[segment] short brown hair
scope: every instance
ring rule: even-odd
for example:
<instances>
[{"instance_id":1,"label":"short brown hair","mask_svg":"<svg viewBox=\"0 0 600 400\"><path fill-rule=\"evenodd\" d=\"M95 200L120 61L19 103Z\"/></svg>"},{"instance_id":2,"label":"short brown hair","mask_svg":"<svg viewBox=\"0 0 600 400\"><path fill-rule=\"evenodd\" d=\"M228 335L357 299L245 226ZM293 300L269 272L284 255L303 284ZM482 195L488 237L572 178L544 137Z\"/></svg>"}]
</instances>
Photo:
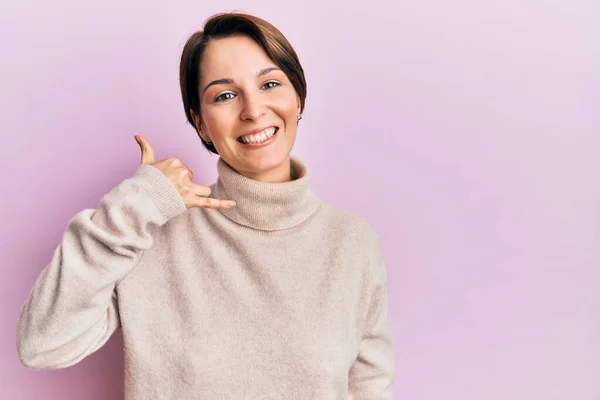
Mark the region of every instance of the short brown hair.
<instances>
[{"instance_id":1,"label":"short brown hair","mask_svg":"<svg viewBox=\"0 0 600 400\"><path fill-rule=\"evenodd\" d=\"M287 76L294 88L300 100L301 111L304 110L306 95L306 84L304 72L296 52L282 33L274 26L268 22L256 16L242 13L220 13L211 17L206 21L203 29L192 34L188 39L184 46L180 62L180 85L183 103L188 122L198 130L192 117L190 110L193 110L196 115L200 115L199 86L200 67L204 51L211 40L224 38L236 35L242 35L247 36L257 42L265 51L269 57ZM212 143L208 143L201 138L203 144L211 153L219 154Z\"/></svg>"}]
</instances>

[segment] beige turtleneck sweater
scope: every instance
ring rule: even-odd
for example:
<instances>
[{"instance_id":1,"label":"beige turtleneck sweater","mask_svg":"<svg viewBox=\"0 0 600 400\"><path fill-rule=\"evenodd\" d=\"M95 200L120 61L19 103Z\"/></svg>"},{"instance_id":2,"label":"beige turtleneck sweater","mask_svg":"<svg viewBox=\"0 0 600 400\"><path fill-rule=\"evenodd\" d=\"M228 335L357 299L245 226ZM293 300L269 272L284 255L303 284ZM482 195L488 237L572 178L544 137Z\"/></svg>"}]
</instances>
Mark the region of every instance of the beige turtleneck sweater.
<instances>
[{"instance_id":1,"label":"beige turtleneck sweater","mask_svg":"<svg viewBox=\"0 0 600 400\"><path fill-rule=\"evenodd\" d=\"M218 163L219 180L214 184L212 197L236 200L237 207L226 210L187 208L169 180L152 166L142 166L103 198L99 208L80 211L70 222L49 264L42 272L21 311L17 329L18 352L23 365L32 368L54 369L69 367L99 349L120 326L124 339L126 400L180 399L391 399L394 363L385 268L378 237L365 221L349 213L320 202L310 189L309 171L300 160L292 158L292 169L297 178L289 182L272 184L253 181L233 171L221 158Z\"/></svg>"}]
</instances>

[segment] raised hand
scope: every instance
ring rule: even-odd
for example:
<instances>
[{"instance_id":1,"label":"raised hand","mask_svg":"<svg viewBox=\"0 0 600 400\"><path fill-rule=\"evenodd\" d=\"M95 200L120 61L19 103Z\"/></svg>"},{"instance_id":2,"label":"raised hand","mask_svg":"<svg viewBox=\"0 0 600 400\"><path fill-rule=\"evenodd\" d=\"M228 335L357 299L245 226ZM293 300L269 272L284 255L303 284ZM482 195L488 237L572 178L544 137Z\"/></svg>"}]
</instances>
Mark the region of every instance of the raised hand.
<instances>
[{"instance_id":1,"label":"raised hand","mask_svg":"<svg viewBox=\"0 0 600 400\"><path fill-rule=\"evenodd\" d=\"M198 184L192 182L194 175L192 171L180 160L176 158L169 158L158 161L155 160L155 153L153 147L145 138L140 135L136 135L135 138L141 149L141 165L151 165L163 173L173 184L177 189L185 204L188 209L193 207L212 208L230 208L234 207L236 203L230 200L215 199L209 197L211 193L210 187Z\"/></svg>"}]
</instances>

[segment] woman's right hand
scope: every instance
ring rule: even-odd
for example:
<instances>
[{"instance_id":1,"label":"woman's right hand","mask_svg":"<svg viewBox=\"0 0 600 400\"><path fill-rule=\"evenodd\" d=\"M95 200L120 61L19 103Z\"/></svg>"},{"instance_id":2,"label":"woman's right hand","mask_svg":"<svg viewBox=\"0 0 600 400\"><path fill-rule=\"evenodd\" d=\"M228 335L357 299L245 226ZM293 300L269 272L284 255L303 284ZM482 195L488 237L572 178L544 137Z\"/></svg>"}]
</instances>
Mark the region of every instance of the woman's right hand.
<instances>
[{"instance_id":1,"label":"woman's right hand","mask_svg":"<svg viewBox=\"0 0 600 400\"><path fill-rule=\"evenodd\" d=\"M210 187L203 185L193 183L192 181L194 174L182 161L176 158L170 158L158 161L155 160L154 150L150 143L140 135L136 135L135 138L141 149L141 165L151 165L163 173L177 189L185 204L188 209L193 207L212 208L231 208L235 206L235 202L230 200L216 199L208 197L211 193Z\"/></svg>"}]
</instances>

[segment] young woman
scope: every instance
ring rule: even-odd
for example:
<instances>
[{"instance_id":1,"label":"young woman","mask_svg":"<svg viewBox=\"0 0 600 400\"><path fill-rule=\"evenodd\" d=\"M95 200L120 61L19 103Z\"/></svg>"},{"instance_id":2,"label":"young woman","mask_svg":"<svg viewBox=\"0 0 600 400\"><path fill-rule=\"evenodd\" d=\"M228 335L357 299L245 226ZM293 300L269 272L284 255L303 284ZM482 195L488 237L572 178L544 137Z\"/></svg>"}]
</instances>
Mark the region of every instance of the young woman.
<instances>
[{"instance_id":1,"label":"young woman","mask_svg":"<svg viewBox=\"0 0 600 400\"><path fill-rule=\"evenodd\" d=\"M153 146L142 136L136 136L143 157L139 169L102 198L100 208L83 210L72 218L49 264L43 270L22 309L17 330L18 352L25 367L53 369L72 366L103 346L116 329L121 328L124 340L126 399L391 399L394 365L385 265L377 235L363 219L321 202L311 190L309 168L291 154L305 101L307 84L298 57L284 36L272 24L249 14L229 13L214 16L187 41L181 58L180 79L184 110L206 148L218 156L218 181L210 186L193 183L193 174L182 161L172 158L156 161Z\"/></svg>"}]
</instances>

